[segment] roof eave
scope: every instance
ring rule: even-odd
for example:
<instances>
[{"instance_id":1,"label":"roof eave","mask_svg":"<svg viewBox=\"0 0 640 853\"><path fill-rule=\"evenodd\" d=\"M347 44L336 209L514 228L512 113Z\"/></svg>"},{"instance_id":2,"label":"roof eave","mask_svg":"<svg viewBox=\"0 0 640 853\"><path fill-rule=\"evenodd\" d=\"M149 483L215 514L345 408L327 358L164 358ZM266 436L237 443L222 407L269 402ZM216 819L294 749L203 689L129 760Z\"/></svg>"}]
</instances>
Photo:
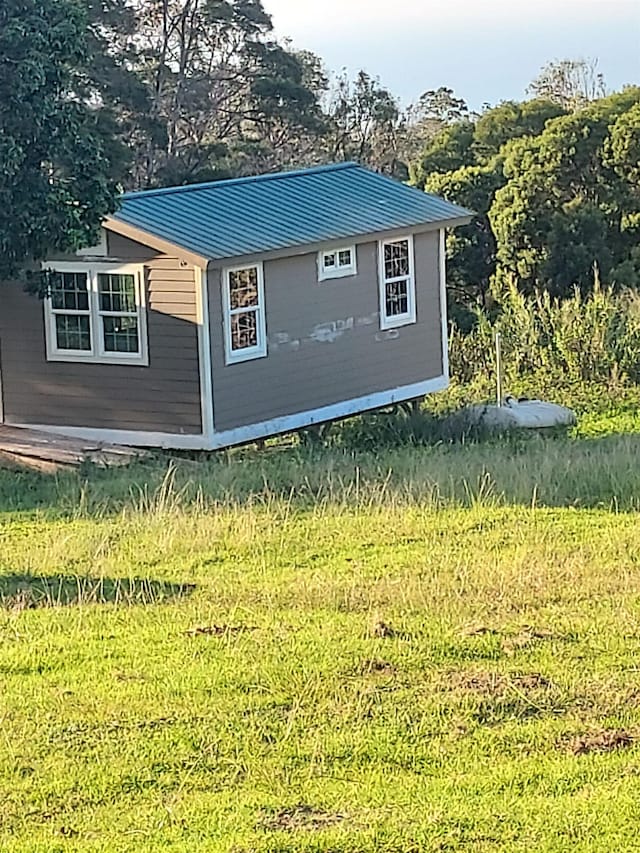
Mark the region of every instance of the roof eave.
<instances>
[{"instance_id":1,"label":"roof eave","mask_svg":"<svg viewBox=\"0 0 640 853\"><path fill-rule=\"evenodd\" d=\"M218 264L230 261L238 262L249 261L259 258L263 260L277 260L288 256L306 254L325 248L334 248L347 241L364 242L391 238L408 233L424 233L468 224L474 216L469 212L462 215L433 222L418 223L374 232L347 234L333 239L295 244L272 250L265 250L242 254L231 254L212 258L194 252L178 244L157 236L148 231L121 221L114 217L108 217L104 223L104 227L118 234L169 255L176 255L201 268L206 268L210 262Z\"/></svg>"},{"instance_id":2,"label":"roof eave","mask_svg":"<svg viewBox=\"0 0 640 853\"><path fill-rule=\"evenodd\" d=\"M196 266L206 268L210 259L178 244L159 237L146 230L131 225L112 216L106 218L103 225L106 229L168 255L174 255L191 263Z\"/></svg>"},{"instance_id":3,"label":"roof eave","mask_svg":"<svg viewBox=\"0 0 640 853\"><path fill-rule=\"evenodd\" d=\"M362 243L395 238L409 233L416 234L438 231L442 229L455 227L468 224L474 217L470 214L453 218L426 223L421 223L372 232L366 232L347 234L339 237L306 243L295 244L276 249L257 251L250 253L221 256L211 259L212 264L221 265L231 261L235 263L251 262L257 260L278 260L286 257L306 254L326 249L338 248L348 242L357 243Z\"/></svg>"}]
</instances>

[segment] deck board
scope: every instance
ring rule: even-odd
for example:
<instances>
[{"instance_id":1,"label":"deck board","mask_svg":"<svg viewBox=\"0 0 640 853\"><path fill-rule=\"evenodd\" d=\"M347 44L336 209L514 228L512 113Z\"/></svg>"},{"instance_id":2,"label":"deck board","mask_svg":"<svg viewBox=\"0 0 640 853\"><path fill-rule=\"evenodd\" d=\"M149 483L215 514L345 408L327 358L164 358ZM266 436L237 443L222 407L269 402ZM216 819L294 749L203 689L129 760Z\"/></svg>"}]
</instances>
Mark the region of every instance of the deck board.
<instances>
[{"instance_id":1,"label":"deck board","mask_svg":"<svg viewBox=\"0 0 640 853\"><path fill-rule=\"evenodd\" d=\"M101 467L123 466L148 455L148 451L130 447L90 441L60 434L0 424L0 466L15 469L25 468L50 473L79 466L88 462Z\"/></svg>"}]
</instances>

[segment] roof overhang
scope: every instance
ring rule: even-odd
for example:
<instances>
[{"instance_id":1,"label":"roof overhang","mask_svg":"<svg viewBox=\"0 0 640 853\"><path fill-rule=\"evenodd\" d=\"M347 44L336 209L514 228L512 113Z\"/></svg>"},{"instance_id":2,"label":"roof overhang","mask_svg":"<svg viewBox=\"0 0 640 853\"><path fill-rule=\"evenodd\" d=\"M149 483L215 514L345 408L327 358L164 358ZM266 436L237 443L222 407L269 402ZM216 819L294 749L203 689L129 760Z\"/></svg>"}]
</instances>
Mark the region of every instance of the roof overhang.
<instances>
[{"instance_id":1,"label":"roof overhang","mask_svg":"<svg viewBox=\"0 0 640 853\"><path fill-rule=\"evenodd\" d=\"M351 235L347 235L338 238L291 246L278 249L230 257L213 259L209 262L218 267L223 266L231 261L235 264L260 260L278 260L289 257L338 248L347 244L359 244L381 240L392 239L409 233L416 234L433 232L468 224L473 218L472 214L454 219L406 226L388 230Z\"/></svg>"},{"instance_id":2,"label":"roof overhang","mask_svg":"<svg viewBox=\"0 0 640 853\"><path fill-rule=\"evenodd\" d=\"M361 243L387 239L409 233L417 234L437 231L468 224L472 219L473 215L464 215L456 218L434 222L414 224L387 230L361 234L347 235L333 239L288 246L282 248L242 255L232 255L213 259L205 257L144 230L123 222L113 217L108 217L103 224L108 230L169 255L176 255L201 268L205 268L211 263L220 266L231 261L235 263L251 262L258 259L265 260L276 260L288 257L312 253L324 249L336 248L348 242Z\"/></svg>"},{"instance_id":3,"label":"roof overhang","mask_svg":"<svg viewBox=\"0 0 640 853\"><path fill-rule=\"evenodd\" d=\"M115 233L168 255L176 255L181 258L196 266L206 268L209 259L171 242L156 236L149 232L123 222L114 217L107 217L103 223L103 227Z\"/></svg>"}]
</instances>

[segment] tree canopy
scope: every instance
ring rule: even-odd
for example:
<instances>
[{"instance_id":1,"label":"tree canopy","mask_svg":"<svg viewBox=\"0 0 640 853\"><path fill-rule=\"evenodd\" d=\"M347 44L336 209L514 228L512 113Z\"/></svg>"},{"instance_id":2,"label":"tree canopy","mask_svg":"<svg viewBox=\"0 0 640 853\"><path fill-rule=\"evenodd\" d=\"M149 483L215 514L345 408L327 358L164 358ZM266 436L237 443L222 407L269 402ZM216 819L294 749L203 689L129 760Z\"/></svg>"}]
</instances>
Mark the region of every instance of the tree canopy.
<instances>
[{"instance_id":1,"label":"tree canopy","mask_svg":"<svg viewBox=\"0 0 640 853\"><path fill-rule=\"evenodd\" d=\"M95 242L97 228L103 216L114 209L116 202L115 150L110 140L108 123L98 106L84 103L79 94L85 85L87 52L87 21L84 9L74 0L2 0L0 13L0 279L15 275L26 262L42 258L52 251L68 251Z\"/></svg>"}]
</instances>

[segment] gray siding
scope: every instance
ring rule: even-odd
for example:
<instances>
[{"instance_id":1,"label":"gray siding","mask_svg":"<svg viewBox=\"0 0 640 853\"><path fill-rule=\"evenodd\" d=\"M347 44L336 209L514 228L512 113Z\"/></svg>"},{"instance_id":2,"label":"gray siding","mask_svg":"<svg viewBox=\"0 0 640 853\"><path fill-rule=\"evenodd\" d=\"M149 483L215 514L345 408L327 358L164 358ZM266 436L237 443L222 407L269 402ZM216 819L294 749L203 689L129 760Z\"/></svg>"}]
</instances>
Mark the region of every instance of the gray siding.
<instances>
[{"instance_id":1,"label":"gray siding","mask_svg":"<svg viewBox=\"0 0 640 853\"><path fill-rule=\"evenodd\" d=\"M372 241L357 245L357 276L318 282L316 253L265 262L264 269L268 357L225 366L224 351L221 268L210 267L209 280L215 428L218 432L290 415L441 376L443 372L439 266L439 237L437 231L415 235L417 323L390 331L380 332L377 243Z\"/></svg>"},{"instance_id":2,"label":"gray siding","mask_svg":"<svg viewBox=\"0 0 640 853\"><path fill-rule=\"evenodd\" d=\"M0 285L0 350L5 421L15 423L196 434L201 433L201 417L195 283L194 269L178 259L160 255L153 250L115 235L110 235L109 255L123 260L144 262L146 270L148 339L150 363L148 367L46 361L43 307L39 300L24 293L20 284Z\"/></svg>"}]
</instances>

